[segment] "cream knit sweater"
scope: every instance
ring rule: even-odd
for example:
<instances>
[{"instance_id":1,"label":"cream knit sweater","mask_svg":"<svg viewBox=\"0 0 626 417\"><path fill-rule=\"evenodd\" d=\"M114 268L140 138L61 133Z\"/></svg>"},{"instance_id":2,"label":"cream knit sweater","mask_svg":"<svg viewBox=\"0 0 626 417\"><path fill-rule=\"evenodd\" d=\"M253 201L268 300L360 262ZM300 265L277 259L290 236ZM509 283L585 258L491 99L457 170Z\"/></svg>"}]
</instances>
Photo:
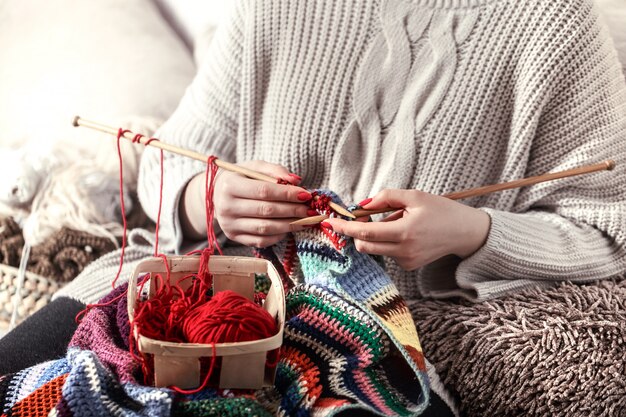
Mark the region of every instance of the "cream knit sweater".
<instances>
[{"instance_id":1,"label":"cream knit sweater","mask_svg":"<svg viewBox=\"0 0 626 417\"><path fill-rule=\"evenodd\" d=\"M414 272L404 272L389 259L387 267L406 297L462 295L479 301L535 284L548 285L559 280L585 281L622 276L626 269L626 86L614 48L590 0L328 0L302 1L270 0L237 0L233 20L222 25L198 74L173 116L160 130L159 137L174 144L236 162L257 159L278 163L303 177L305 187L334 189L347 204L361 200L384 188L420 189L436 195L558 170L612 158L619 164L614 171L573 178L466 200L466 204L486 210L492 218L491 229L485 246L468 259L445 258ZM170 236L170 248L181 248L183 241L177 210L180 194L190 178L204 170L203 164L167 154L162 237ZM141 169L139 191L144 208L154 219L158 203L158 153L146 150Z\"/></svg>"}]
</instances>

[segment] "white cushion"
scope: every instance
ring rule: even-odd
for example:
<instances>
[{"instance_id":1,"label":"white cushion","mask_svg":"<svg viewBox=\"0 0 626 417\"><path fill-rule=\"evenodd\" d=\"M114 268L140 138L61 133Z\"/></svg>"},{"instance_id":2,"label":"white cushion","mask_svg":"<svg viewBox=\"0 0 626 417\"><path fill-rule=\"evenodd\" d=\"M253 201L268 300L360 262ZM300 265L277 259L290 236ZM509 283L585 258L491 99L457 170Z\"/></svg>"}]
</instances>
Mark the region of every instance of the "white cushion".
<instances>
[{"instance_id":1,"label":"white cushion","mask_svg":"<svg viewBox=\"0 0 626 417\"><path fill-rule=\"evenodd\" d=\"M117 124L132 117L164 120L172 113L195 72L192 57L170 27L164 20L152 0L101 0L95 1L71 0L0 1L0 146L10 147L27 143L50 146L63 142L93 154L94 144L89 131L70 127L74 114L106 123Z\"/></svg>"}]
</instances>

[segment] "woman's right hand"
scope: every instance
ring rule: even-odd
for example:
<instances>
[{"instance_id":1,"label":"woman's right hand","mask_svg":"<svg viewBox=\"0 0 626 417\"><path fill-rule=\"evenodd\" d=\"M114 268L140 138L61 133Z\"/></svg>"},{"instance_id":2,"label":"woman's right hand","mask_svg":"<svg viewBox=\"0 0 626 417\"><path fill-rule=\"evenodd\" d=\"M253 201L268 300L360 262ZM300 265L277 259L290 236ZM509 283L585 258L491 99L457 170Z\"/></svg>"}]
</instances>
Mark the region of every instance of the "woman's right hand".
<instances>
[{"instance_id":1,"label":"woman's right hand","mask_svg":"<svg viewBox=\"0 0 626 417\"><path fill-rule=\"evenodd\" d=\"M276 184L248 178L240 174L220 169L215 180L214 196L215 218L226 237L247 246L256 247L266 247L274 244L285 238L287 233L302 229L302 226L293 226L289 222L312 214L304 203L311 199L311 194L306 190L295 185ZM200 223L204 221L204 191L205 183L204 174L200 174L191 181L186 189L184 199L185 203L195 206L196 210L187 210L187 222L192 224L196 232L207 228ZM262 161L248 161L238 165L297 184L301 181L300 177L291 173L283 166ZM198 201L202 202L201 218L197 207ZM184 229L186 221L182 218Z\"/></svg>"}]
</instances>

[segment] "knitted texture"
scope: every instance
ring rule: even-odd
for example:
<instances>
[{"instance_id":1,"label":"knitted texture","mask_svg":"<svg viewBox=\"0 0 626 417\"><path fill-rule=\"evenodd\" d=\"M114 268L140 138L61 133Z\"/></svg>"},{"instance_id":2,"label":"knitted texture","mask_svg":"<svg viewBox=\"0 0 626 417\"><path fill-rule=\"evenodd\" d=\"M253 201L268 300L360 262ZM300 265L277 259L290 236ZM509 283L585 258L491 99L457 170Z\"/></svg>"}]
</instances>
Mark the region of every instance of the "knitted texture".
<instances>
[{"instance_id":1,"label":"knitted texture","mask_svg":"<svg viewBox=\"0 0 626 417\"><path fill-rule=\"evenodd\" d=\"M344 201L359 201L384 188L420 189L437 195L545 173L612 158L618 162L615 171L551 182L466 200L465 204L486 209L492 218L492 228L482 250L462 262L452 258L406 273L390 259L386 267L405 297L461 295L478 301L535 285L549 285L558 280L584 281L619 276L626 270L626 204L623 192L626 175L626 85L613 45L590 0L366 0L356 3L329 0L292 2L277 0L236 0L231 20L220 26L196 78L176 111L156 135L166 142L236 162L258 159L277 163L302 176L304 187L334 189ZM179 248L183 241L177 210L182 188L204 165L185 158L166 154L162 237L169 238L170 248ZM154 220L158 205L159 153L149 149L144 153L138 189L141 203Z\"/></svg>"},{"instance_id":2,"label":"knitted texture","mask_svg":"<svg viewBox=\"0 0 626 417\"><path fill-rule=\"evenodd\" d=\"M196 415L217 415L248 416L253 411L258 415L328 416L348 407L390 416L419 415L429 403L429 389L421 347L409 311L390 279L372 258L356 251L352 242L318 226L296 233L294 241L263 252L277 265L284 278L302 276L304 282L294 286L288 293L284 339L274 387L255 392L206 389L197 395L186 396L175 394L171 389L140 386L140 366L129 353L129 329L125 295L127 284L120 286L100 302L107 305L91 309L80 324L70 344L66 358L60 361L69 367L61 396L54 407L57 416L112 415L144 416L165 415L185 416ZM13 390L1 400L8 408L16 406L37 387L25 384L25 377L8 377ZM32 368L21 375L32 375Z\"/></svg>"},{"instance_id":3,"label":"knitted texture","mask_svg":"<svg viewBox=\"0 0 626 417\"><path fill-rule=\"evenodd\" d=\"M0 410L3 416L21 415L40 416L47 416L51 409L57 404L61 397L59 389L63 384L70 368L66 360L60 360L43 363L11 375L6 375L0 379Z\"/></svg>"},{"instance_id":4,"label":"knitted texture","mask_svg":"<svg viewBox=\"0 0 626 417\"><path fill-rule=\"evenodd\" d=\"M26 272L20 295L20 300L17 306L17 320L19 322L28 317L46 305L51 301L53 295L59 290L60 286L57 282L29 272ZM14 308L13 300L17 290L19 278L19 269L0 265L0 329L5 328L9 326Z\"/></svg>"},{"instance_id":5,"label":"knitted texture","mask_svg":"<svg viewBox=\"0 0 626 417\"><path fill-rule=\"evenodd\" d=\"M37 417L47 417L51 411L62 398L62 387L68 375L64 374L52 380L38 388L26 397L20 401L5 414L7 417L12 416Z\"/></svg>"},{"instance_id":6,"label":"knitted texture","mask_svg":"<svg viewBox=\"0 0 626 417\"><path fill-rule=\"evenodd\" d=\"M29 262L28 270L55 280L61 283L69 282L74 278L89 264L103 255L115 249L115 245L109 239L91 235L87 233L73 230L67 228L63 228L43 243L33 248Z\"/></svg>"},{"instance_id":7,"label":"knitted texture","mask_svg":"<svg viewBox=\"0 0 626 417\"><path fill-rule=\"evenodd\" d=\"M490 416L551 416L566 417L601 416L614 417L626 415L626 374L624 370L624 359L626 355L626 282L609 280L582 286L565 283L555 288L539 290L532 289L501 299L474 305L466 301L450 302L422 300L410 304L429 359L440 373L444 382L459 398L463 414L469 417Z\"/></svg>"},{"instance_id":8,"label":"knitted texture","mask_svg":"<svg viewBox=\"0 0 626 417\"><path fill-rule=\"evenodd\" d=\"M18 305L18 317L19 321L29 316L49 303L53 295L66 283L73 279L90 263L107 253L115 249L115 244L107 238L94 236L84 232L72 230L64 227L50 236L45 242L32 248L30 254L27 265L27 272L21 294L21 300ZM0 328L8 327L14 307L12 297L16 293L18 275L17 271L21 258L24 241L19 225L12 218L2 218L0 222L0 263L14 268L0 268Z\"/></svg>"},{"instance_id":9,"label":"knitted texture","mask_svg":"<svg viewBox=\"0 0 626 417\"><path fill-rule=\"evenodd\" d=\"M87 233L70 229L64 227L52 235L43 243L32 248L26 270L61 283L69 282L74 278L90 263L107 253L115 249L115 244L106 238L91 235ZM15 221L10 218L0 219L0 263L15 267L19 266L24 241L21 230Z\"/></svg>"},{"instance_id":10,"label":"knitted texture","mask_svg":"<svg viewBox=\"0 0 626 417\"><path fill-rule=\"evenodd\" d=\"M3 218L0 217L0 263L18 268L20 261L22 248L24 244L24 240L19 226L11 217Z\"/></svg>"}]
</instances>

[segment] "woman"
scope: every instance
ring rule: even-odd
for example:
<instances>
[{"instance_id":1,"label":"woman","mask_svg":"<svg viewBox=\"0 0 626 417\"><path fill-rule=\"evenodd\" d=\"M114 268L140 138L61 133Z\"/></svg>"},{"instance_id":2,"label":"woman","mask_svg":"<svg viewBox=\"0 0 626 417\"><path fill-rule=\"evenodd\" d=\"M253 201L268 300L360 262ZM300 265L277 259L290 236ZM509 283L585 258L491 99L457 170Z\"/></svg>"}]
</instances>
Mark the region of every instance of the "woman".
<instances>
[{"instance_id":1,"label":"woman","mask_svg":"<svg viewBox=\"0 0 626 417\"><path fill-rule=\"evenodd\" d=\"M621 276L626 269L626 204L622 187L626 180L626 88L616 55L590 1L427 0L335 1L298 2L238 0L231 23L221 28L202 67L174 115L158 134L180 146L216 156L305 187L267 184L226 171L219 174L215 189L216 225L228 239L246 246L264 247L278 242L294 229L291 220L311 215L301 201L309 199L308 188L333 189L346 203L360 202L368 209L391 207L401 210L379 222L368 223L329 219L326 223L337 232L354 237L358 251L387 256L387 269L406 298L460 296L479 301L535 285L548 286L564 279L579 282ZM167 205L163 219L174 248L184 252L205 236L203 165L180 157L166 156L164 199ZM618 162L615 171L547 183L456 202L439 196L446 193L565 169L610 158ZM149 214L156 217L159 161L157 152L145 152L140 179L140 198Z\"/></svg>"},{"instance_id":2,"label":"woman","mask_svg":"<svg viewBox=\"0 0 626 417\"><path fill-rule=\"evenodd\" d=\"M626 207L622 185L625 179L626 90L616 55L590 1L424 0L369 0L355 4L334 1L302 2L237 1L232 21L222 26L197 76L175 113L158 134L181 146L217 156L310 188L331 188L348 204L372 197L366 208L394 207L403 210L379 223L327 221L336 231L355 237L359 251L389 256L388 270L406 297L460 295L479 301L533 285L549 285L560 280L586 281L620 276L626 270L625 235ZM292 228L290 221L308 214L300 201L308 195L303 188L267 184L225 171L218 176L214 198L217 223L227 238L248 246L268 246L281 240ZM166 155L163 224L177 249L205 235L203 164L179 157ZM567 179L456 202L437 196L451 192L574 167L611 158L618 162L614 172ZM142 166L139 193L145 209L155 218L158 205L158 153L147 150Z\"/></svg>"},{"instance_id":3,"label":"woman","mask_svg":"<svg viewBox=\"0 0 626 417\"><path fill-rule=\"evenodd\" d=\"M380 222L367 223L328 219L327 226L354 238L358 251L387 256L387 269L405 298L463 296L478 301L535 285L547 286L564 279L579 282L621 276L626 269L626 204L622 187L626 179L626 86L612 45L589 0L365 0L357 2L326 0L304 2L237 0L231 21L221 27L194 81L177 110L157 134L169 142L228 160L305 187L268 184L221 171L215 185L216 225L226 238L245 246L265 247L281 240L294 229L290 221L310 214L302 203L310 197L307 188L333 189L346 203L360 202L367 208L393 207L400 210ZM201 244L205 235L203 163L166 154L161 237L164 248L184 252ZM615 171L542 184L456 202L439 196L447 193L573 167L610 158L617 160ZM141 168L139 192L144 209L156 219L159 197L159 154L147 149ZM86 288L95 283L83 278L73 288Z\"/></svg>"}]
</instances>

